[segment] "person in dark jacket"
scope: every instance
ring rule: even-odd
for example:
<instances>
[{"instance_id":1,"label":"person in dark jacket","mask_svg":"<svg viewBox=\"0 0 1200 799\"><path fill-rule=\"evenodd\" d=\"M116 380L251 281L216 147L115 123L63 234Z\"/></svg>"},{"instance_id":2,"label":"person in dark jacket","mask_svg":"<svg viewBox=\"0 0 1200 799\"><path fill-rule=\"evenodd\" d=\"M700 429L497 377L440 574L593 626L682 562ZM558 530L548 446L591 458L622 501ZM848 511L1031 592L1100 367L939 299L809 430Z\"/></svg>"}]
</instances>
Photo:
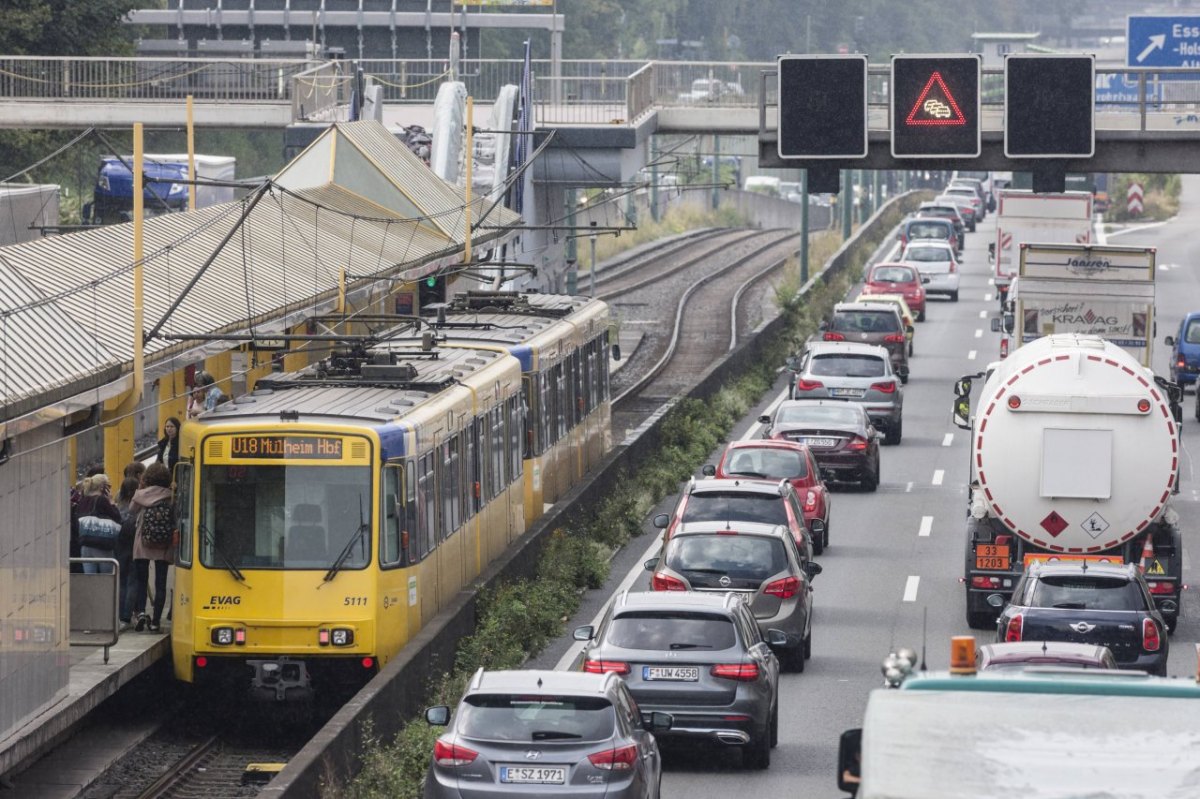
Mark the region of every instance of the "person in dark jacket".
<instances>
[{"instance_id":1,"label":"person in dark jacket","mask_svg":"<svg viewBox=\"0 0 1200 799\"><path fill-rule=\"evenodd\" d=\"M148 618L143 611L144 605L135 609L138 613L134 628L139 632L146 630L156 633L160 631L161 618L166 599L168 569L173 559L173 545L169 543L161 546L153 545L143 539L142 528L146 509L163 500L172 499L171 474L163 463L150 464L143 477L142 486L133 495L130 506L138 515L133 553L135 574L137 578L134 594L135 604L139 597L145 597L148 589L150 560L155 562L155 582L153 596L153 616Z\"/></svg>"},{"instance_id":2,"label":"person in dark jacket","mask_svg":"<svg viewBox=\"0 0 1200 799\"><path fill-rule=\"evenodd\" d=\"M164 436L158 441L156 462L166 465L169 472L173 472L175 466L179 459L179 441L180 421L174 417L169 417L164 423L163 430Z\"/></svg>"},{"instance_id":3,"label":"person in dark jacket","mask_svg":"<svg viewBox=\"0 0 1200 799\"><path fill-rule=\"evenodd\" d=\"M121 524L121 514L110 498L111 489L108 477L103 473L84 478L82 485L82 496L71 512L72 536L79 541L81 558L114 558ZM111 573L111 564L83 563L83 571L88 574Z\"/></svg>"},{"instance_id":4,"label":"person in dark jacket","mask_svg":"<svg viewBox=\"0 0 1200 799\"><path fill-rule=\"evenodd\" d=\"M138 603L134 598L136 587L136 578L133 568L133 545L136 532L137 513L131 506L133 496L140 486L140 478L128 476L122 482L116 503L122 517L122 525L117 542L116 555L119 565L120 580L118 609L121 623L126 626L131 624L134 608L144 611L146 603L145 594ZM127 466L126 473L130 472Z\"/></svg>"}]
</instances>

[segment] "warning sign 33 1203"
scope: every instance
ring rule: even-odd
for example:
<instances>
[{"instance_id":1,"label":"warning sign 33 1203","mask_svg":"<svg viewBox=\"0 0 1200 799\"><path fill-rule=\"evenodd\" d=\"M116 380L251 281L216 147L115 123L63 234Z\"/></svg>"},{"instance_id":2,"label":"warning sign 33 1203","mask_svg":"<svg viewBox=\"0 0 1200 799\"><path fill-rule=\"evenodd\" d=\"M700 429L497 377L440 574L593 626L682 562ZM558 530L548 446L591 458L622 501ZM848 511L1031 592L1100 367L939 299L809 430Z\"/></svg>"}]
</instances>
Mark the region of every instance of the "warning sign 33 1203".
<instances>
[{"instance_id":1,"label":"warning sign 33 1203","mask_svg":"<svg viewBox=\"0 0 1200 799\"><path fill-rule=\"evenodd\" d=\"M891 151L894 158L973 158L980 156L980 84L981 62L979 55L897 55L892 58L891 99Z\"/></svg>"}]
</instances>

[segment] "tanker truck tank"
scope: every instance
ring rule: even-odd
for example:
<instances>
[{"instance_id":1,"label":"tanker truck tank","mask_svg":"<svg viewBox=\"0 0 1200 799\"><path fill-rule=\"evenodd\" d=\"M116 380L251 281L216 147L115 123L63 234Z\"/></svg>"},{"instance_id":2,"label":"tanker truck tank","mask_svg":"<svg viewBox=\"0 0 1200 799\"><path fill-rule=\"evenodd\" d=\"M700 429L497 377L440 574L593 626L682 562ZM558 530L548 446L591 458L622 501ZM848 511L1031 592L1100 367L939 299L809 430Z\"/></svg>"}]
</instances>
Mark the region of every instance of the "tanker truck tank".
<instances>
[{"instance_id":1,"label":"tanker truck tank","mask_svg":"<svg viewBox=\"0 0 1200 799\"><path fill-rule=\"evenodd\" d=\"M966 576L968 621L972 626L989 627L1025 567L1037 559L1085 559L1141 563L1158 606L1172 630L1178 618L1182 550L1174 512L1168 513L1179 467L1178 388L1156 377L1125 350L1094 335L1052 335L1030 342L990 368L967 427L972 430ZM964 427L971 378L963 378L957 387L956 422Z\"/></svg>"}]
</instances>

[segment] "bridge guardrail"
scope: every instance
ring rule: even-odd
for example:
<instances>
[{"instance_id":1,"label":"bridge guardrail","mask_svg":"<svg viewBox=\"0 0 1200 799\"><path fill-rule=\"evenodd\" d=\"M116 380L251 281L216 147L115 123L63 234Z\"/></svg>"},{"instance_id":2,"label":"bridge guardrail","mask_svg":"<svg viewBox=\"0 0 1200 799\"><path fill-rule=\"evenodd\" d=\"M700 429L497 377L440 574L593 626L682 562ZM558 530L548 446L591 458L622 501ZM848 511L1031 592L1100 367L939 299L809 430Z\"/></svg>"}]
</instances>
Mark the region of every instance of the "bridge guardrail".
<instances>
[{"instance_id":1,"label":"bridge guardrail","mask_svg":"<svg viewBox=\"0 0 1200 799\"><path fill-rule=\"evenodd\" d=\"M343 73L342 62L334 61L318 64L294 76L292 82L291 100L294 120L311 120L334 121L338 108L348 102L353 78Z\"/></svg>"}]
</instances>

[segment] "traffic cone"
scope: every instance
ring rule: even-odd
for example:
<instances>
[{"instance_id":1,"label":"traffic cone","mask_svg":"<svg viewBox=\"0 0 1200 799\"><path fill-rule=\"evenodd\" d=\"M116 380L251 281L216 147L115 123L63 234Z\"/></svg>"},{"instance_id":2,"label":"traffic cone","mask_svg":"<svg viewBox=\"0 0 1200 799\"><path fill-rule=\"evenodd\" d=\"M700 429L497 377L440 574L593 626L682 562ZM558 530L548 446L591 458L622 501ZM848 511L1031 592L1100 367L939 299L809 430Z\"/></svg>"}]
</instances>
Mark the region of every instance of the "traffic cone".
<instances>
[{"instance_id":1,"label":"traffic cone","mask_svg":"<svg viewBox=\"0 0 1200 799\"><path fill-rule=\"evenodd\" d=\"M1139 567L1139 571L1144 574L1151 561L1154 559L1154 549L1152 543L1152 535L1148 532L1144 540Z\"/></svg>"}]
</instances>

